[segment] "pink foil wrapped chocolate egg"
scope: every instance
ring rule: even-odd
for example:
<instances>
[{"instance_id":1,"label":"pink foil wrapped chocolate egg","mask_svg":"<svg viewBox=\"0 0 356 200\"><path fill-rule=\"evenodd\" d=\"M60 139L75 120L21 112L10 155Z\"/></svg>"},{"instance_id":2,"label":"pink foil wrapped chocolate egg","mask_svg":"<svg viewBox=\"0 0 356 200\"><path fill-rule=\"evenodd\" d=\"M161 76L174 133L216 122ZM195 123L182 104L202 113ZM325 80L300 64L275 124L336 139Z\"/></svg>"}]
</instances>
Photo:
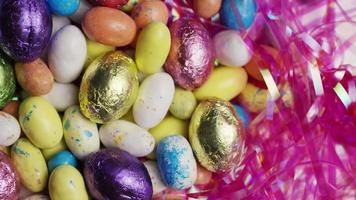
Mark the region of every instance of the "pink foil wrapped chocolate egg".
<instances>
[{"instance_id":1,"label":"pink foil wrapped chocolate egg","mask_svg":"<svg viewBox=\"0 0 356 200\"><path fill-rule=\"evenodd\" d=\"M12 200L16 200L19 199L20 187L20 180L17 172L8 155L0 151L0 199Z\"/></svg>"},{"instance_id":2,"label":"pink foil wrapped chocolate egg","mask_svg":"<svg viewBox=\"0 0 356 200\"><path fill-rule=\"evenodd\" d=\"M214 55L213 42L208 32L200 22L194 19L182 18L172 23L170 30L172 39L170 52L165 65L165 69L173 78L178 85L185 89L192 90L202 85L207 79L213 69Z\"/></svg>"}]
</instances>

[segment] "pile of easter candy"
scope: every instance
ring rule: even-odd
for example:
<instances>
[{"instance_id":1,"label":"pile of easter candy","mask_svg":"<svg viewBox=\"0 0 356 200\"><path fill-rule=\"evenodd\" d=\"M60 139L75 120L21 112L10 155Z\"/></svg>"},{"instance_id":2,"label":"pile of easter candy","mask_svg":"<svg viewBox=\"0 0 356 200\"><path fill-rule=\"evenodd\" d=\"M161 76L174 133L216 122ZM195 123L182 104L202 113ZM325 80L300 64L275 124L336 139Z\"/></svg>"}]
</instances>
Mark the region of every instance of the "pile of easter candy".
<instances>
[{"instance_id":1,"label":"pile of easter candy","mask_svg":"<svg viewBox=\"0 0 356 200\"><path fill-rule=\"evenodd\" d=\"M211 182L213 174L227 173L242 162L245 153L244 130L249 124L248 112L255 113L265 109L268 93L256 63L262 59L252 55L238 31L252 26L258 8L254 0L237 0L233 6L231 0L193 0L195 15L204 18L209 18L220 12L221 22L227 29L212 36L197 17L173 18L166 3L162 1L146 0L139 1L131 0L0 0L0 43L2 51L0 55L0 146L4 153L0 152L0 199L19 199L21 189L21 197L28 200L45 199L61 200L103 199L125 199L178 198L179 193L194 186L204 187ZM271 46L262 47L279 63L279 53ZM162 197L162 193L172 190L173 195ZM241 21L232 16L238 9Z\"/></svg>"}]
</instances>

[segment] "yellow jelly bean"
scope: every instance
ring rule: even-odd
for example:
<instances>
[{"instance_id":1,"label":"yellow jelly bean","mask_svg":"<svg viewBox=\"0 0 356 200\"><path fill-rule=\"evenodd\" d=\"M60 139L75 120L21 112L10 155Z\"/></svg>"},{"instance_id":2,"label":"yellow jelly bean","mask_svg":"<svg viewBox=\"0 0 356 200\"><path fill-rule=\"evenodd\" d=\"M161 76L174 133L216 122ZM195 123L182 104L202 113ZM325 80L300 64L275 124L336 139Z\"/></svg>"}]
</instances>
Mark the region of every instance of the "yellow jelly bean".
<instances>
[{"instance_id":1,"label":"yellow jelly bean","mask_svg":"<svg viewBox=\"0 0 356 200\"><path fill-rule=\"evenodd\" d=\"M25 134L33 144L40 148L49 148L53 147L59 143L63 136L63 130L61 120L59 115L56 110L48 101L41 97L29 97L22 102L19 109L19 121L23 131Z\"/></svg>"},{"instance_id":2,"label":"yellow jelly bean","mask_svg":"<svg viewBox=\"0 0 356 200\"><path fill-rule=\"evenodd\" d=\"M268 94L268 90L259 88L249 83L248 83L244 90L241 93L238 98L241 104L245 107L251 112L259 112L265 109L266 107L267 98Z\"/></svg>"},{"instance_id":3,"label":"yellow jelly bean","mask_svg":"<svg viewBox=\"0 0 356 200\"><path fill-rule=\"evenodd\" d=\"M12 146L11 153L11 159L20 176L21 182L26 188L32 192L39 192L43 190L47 185L48 173L46 162L40 150L35 146L27 139L21 138Z\"/></svg>"},{"instance_id":4,"label":"yellow jelly bean","mask_svg":"<svg viewBox=\"0 0 356 200\"><path fill-rule=\"evenodd\" d=\"M106 53L107 52L115 50L115 47L107 45L102 44L88 39L86 40L87 48L87 57L85 63L85 68L98 57Z\"/></svg>"},{"instance_id":5,"label":"yellow jelly bean","mask_svg":"<svg viewBox=\"0 0 356 200\"><path fill-rule=\"evenodd\" d=\"M175 94L171 105L169 109L169 110L171 114L179 119L185 120L190 118L197 104L197 102L194 95L191 91L185 90L178 87L176 87L175 92Z\"/></svg>"},{"instance_id":6,"label":"yellow jelly bean","mask_svg":"<svg viewBox=\"0 0 356 200\"><path fill-rule=\"evenodd\" d=\"M63 165L56 168L51 174L49 181L49 193L52 200L89 200L88 194L85 187L84 179L80 173L77 169L70 165Z\"/></svg>"},{"instance_id":7,"label":"yellow jelly bean","mask_svg":"<svg viewBox=\"0 0 356 200\"><path fill-rule=\"evenodd\" d=\"M158 72L165 62L169 52L171 44L171 38L170 33L168 27L164 23L160 22L153 22L145 27L140 33L137 41L135 59L138 69L142 72L148 74L152 74Z\"/></svg>"},{"instance_id":8,"label":"yellow jelly bean","mask_svg":"<svg viewBox=\"0 0 356 200\"><path fill-rule=\"evenodd\" d=\"M223 66L215 69L210 76L206 82L199 88L194 91L194 94L198 101L209 97L215 97L229 101L239 94L240 94L242 90L246 87L248 76L244 68L236 67L229 67Z\"/></svg>"}]
</instances>

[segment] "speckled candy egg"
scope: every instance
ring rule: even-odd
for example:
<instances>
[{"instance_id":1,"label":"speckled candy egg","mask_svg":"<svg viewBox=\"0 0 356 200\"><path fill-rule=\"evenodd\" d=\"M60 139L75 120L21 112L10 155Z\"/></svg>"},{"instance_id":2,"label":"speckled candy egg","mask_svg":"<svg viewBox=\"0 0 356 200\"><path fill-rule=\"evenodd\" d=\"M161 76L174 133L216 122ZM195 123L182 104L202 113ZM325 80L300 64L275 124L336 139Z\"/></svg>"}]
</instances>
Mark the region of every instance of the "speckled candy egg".
<instances>
[{"instance_id":1,"label":"speckled candy egg","mask_svg":"<svg viewBox=\"0 0 356 200\"><path fill-rule=\"evenodd\" d=\"M23 131L25 134L33 144L40 148L49 148L53 147L59 143L63 136L63 132L61 120L59 115L53 106L47 101L41 97L29 97L22 102L19 109L19 121Z\"/></svg>"},{"instance_id":2,"label":"speckled candy egg","mask_svg":"<svg viewBox=\"0 0 356 200\"><path fill-rule=\"evenodd\" d=\"M11 159L20 176L21 182L29 191L34 192L38 192L42 191L46 187L48 178L48 172L46 163L44 158L39 148L35 147L29 140L24 138L20 138L12 147L11 152Z\"/></svg>"},{"instance_id":3,"label":"speckled candy egg","mask_svg":"<svg viewBox=\"0 0 356 200\"><path fill-rule=\"evenodd\" d=\"M87 69L83 77L79 93L80 107L83 114L92 121L99 123L108 122L108 121L118 119L127 113L133 104L136 98L138 90L138 82L136 65L133 60L124 53L120 51L112 51L96 59Z\"/></svg>"},{"instance_id":4,"label":"speckled candy egg","mask_svg":"<svg viewBox=\"0 0 356 200\"><path fill-rule=\"evenodd\" d=\"M202 101L200 103L193 114L190 124L189 131L189 139L196 157L201 165L210 171L215 172L224 172L228 171L232 168L234 163L240 163L243 154L244 146L242 123L238 118L232 105L227 101L216 98L210 98Z\"/></svg>"},{"instance_id":5,"label":"speckled candy egg","mask_svg":"<svg viewBox=\"0 0 356 200\"><path fill-rule=\"evenodd\" d=\"M198 87L203 84L211 72L213 67L214 55L213 44L208 32L200 22L194 19L183 18L174 22L170 27L171 37L172 37L171 48L165 65L165 69L173 78L176 83L183 88L191 90Z\"/></svg>"},{"instance_id":6,"label":"speckled candy egg","mask_svg":"<svg viewBox=\"0 0 356 200\"><path fill-rule=\"evenodd\" d=\"M168 112L170 106L174 96L174 83L172 78L169 74L162 72L151 75L144 80L140 86L137 98L133 107L133 116L136 123L140 126L144 128L151 128L159 124Z\"/></svg>"},{"instance_id":7,"label":"speckled candy egg","mask_svg":"<svg viewBox=\"0 0 356 200\"><path fill-rule=\"evenodd\" d=\"M164 183L161 177L157 163L153 161L146 161L142 164L144 164L150 176L153 187L153 195L157 194L165 190L167 187Z\"/></svg>"},{"instance_id":8,"label":"speckled candy egg","mask_svg":"<svg viewBox=\"0 0 356 200\"><path fill-rule=\"evenodd\" d=\"M19 198L20 188L20 180L17 172L9 157L4 153L0 151L0 187L1 185L0 192L0 199L9 200L16 200Z\"/></svg>"},{"instance_id":9,"label":"speckled candy egg","mask_svg":"<svg viewBox=\"0 0 356 200\"><path fill-rule=\"evenodd\" d=\"M15 60L18 61L25 62L32 61L40 57L49 42L52 30L52 21L50 12L46 5L45 0L3 0L0 12L0 38L1 48Z\"/></svg>"},{"instance_id":10,"label":"speckled candy egg","mask_svg":"<svg viewBox=\"0 0 356 200\"><path fill-rule=\"evenodd\" d=\"M101 126L99 132L101 141L105 147L117 147L128 152L132 155L138 157L142 157L147 155L153 151L155 144L153 136L148 132L144 129L131 122L123 120L115 120L117 121L112 121L105 124Z\"/></svg>"},{"instance_id":11,"label":"speckled candy egg","mask_svg":"<svg viewBox=\"0 0 356 200\"><path fill-rule=\"evenodd\" d=\"M88 200L89 198L85 185L84 180L81 174L77 169L72 166L68 165L63 165L56 168L51 174L48 185L49 187L49 193L52 200Z\"/></svg>"},{"instance_id":12,"label":"speckled candy egg","mask_svg":"<svg viewBox=\"0 0 356 200\"><path fill-rule=\"evenodd\" d=\"M190 187L195 183L197 176L197 164L194 157L192 150L188 141L183 136L179 135L175 135L173 136L169 136L161 140L157 147L156 153L158 165L162 178L167 185L172 188L177 189L186 189Z\"/></svg>"},{"instance_id":13,"label":"speckled candy egg","mask_svg":"<svg viewBox=\"0 0 356 200\"><path fill-rule=\"evenodd\" d=\"M18 63L15 65L15 69L16 77L19 83L23 89L31 95L36 96L44 95L48 93L52 88L53 87L54 79L52 74L45 62L41 59L37 59L33 61L25 63Z\"/></svg>"},{"instance_id":14,"label":"speckled candy egg","mask_svg":"<svg viewBox=\"0 0 356 200\"><path fill-rule=\"evenodd\" d=\"M82 115L80 111L79 106L75 105L70 107L64 112L63 120L64 138L68 147L75 156L79 159L83 159L91 153L98 151L100 147L100 143L97 125L86 118Z\"/></svg>"},{"instance_id":15,"label":"speckled candy egg","mask_svg":"<svg viewBox=\"0 0 356 200\"><path fill-rule=\"evenodd\" d=\"M256 0L223 0L223 2L220 11L220 15L222 23L229 28L237 30L244 30L250 27L252 24L255 18L257 10Z\"/></svg>"},{"instance_id":16,"label":"speckled candy egg","mask_svg":"<svg viewBox=\"0 0 356 200\"><path fill-rule=\"evenodd\" d=\"M90 156L85 163L84 172L85 180L91 195L96 199L125 200L139 199L142 200L150 200L153 192L150 177L144 165L136 158L125 151L115 148L107 148L109 149L104 149L90 155Z\"/></svg>"},{"instance_id":17,"label":"speckled candy egg","mask_svg":"<svg viewBox=\"0 0 356 200\"><path fill-rule=\"evenodd\" d=\"M21 129L19 124L16 118L11 115L4 112L0 111L0 125L1 129L0 140L0 145L3 146L9 146L16 142L16 140L20 137Z\"/></svg>"},{"instance_id":18,"label":"speckled candy egg","mask_svg":"<svg viewBox=\"0 0 356 200\"><path fill-rule=\"evenodd\" d=\"M13 68L8 60L2 52L0 52L0 108L2 108L8 103L15 92L16 88L16 81L15 74Z\"/></svg>"}]
</instances>

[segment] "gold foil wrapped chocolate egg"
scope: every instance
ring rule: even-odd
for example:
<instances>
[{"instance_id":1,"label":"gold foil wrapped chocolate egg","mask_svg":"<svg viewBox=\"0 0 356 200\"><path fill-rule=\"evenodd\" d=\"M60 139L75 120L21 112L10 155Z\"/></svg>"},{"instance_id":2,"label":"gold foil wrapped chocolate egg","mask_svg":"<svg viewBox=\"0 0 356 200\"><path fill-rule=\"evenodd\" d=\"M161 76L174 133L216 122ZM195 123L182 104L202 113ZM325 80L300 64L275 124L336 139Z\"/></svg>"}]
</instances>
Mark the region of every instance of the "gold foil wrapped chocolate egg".
<instances>
[{"instance_id":1,"label":"gold foil wrapped chocolate egg","mask_svg":"<svg viewBox=\"0 0 356 200\"><path fill-rule=\"evenodd\" d=\"M189 132L189 139L193 150L197 158L201 165L210 171L219 173L229 171L235 164L239 164L244 154L244 141L242 123L236 114L232 105L227 101L216 98L211 98L201 101L194 112L190 123Z\"/></svg>"},{"instance_id":2,"label":"gold foil wrapped chocolate egg","mask_svg":"<svg viewBox=\"0 0 356 200\"><path fill-rule=\"evenodd\" d=\"M127 113L135 101L137 95L139 82L138 81L136 65L130 57L121 51L112 51L114 52L109 52L93 61L84 74L81 84L79 94L80 109L84 115L92 121L98 123L102 123L117 119L118 119Z\"/></svg>"}]
</instances>

